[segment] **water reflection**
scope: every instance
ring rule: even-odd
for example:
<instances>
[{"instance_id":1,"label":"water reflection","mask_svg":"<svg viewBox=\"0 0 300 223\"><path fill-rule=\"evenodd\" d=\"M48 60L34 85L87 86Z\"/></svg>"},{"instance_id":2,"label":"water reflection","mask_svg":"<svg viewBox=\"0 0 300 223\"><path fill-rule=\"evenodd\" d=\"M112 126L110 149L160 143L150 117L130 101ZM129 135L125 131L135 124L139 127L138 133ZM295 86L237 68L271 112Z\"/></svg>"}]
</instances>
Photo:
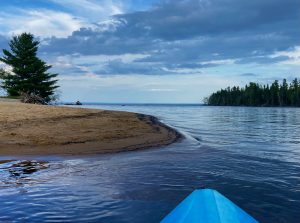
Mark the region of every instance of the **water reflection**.
<instances>
[{"instance_id":1,"label":"water reflection","mask_svg":"<svg viewBox=\"0 0 300 223\"><path fill-rule=\"evenodd\" d=\"M0 188L1 190L1 187L10 187L14 185L18 185L18 187L22 186L24 184L29 182L30 180L30 175L38 171L48 168L49 166L48 162L43 161L29 160L21 160L23 161L15 160L0 160L0 175L1 179Z\"/></svg>"},{"instance_id":2,"label":"water reflection","mask_svg":"<svg viewBox=\"0 0 300 223\"><path fill-rule=\"evenodd\" d=\"M25 175L31 174L38 171L39 170L47 168L46 162L40 162L36 161L32 160L34 161L23 161L15 163L10 167L8 169L9 172L12 177L16 177L23 178L27 176Z\"/></svg>"}]
</instances>

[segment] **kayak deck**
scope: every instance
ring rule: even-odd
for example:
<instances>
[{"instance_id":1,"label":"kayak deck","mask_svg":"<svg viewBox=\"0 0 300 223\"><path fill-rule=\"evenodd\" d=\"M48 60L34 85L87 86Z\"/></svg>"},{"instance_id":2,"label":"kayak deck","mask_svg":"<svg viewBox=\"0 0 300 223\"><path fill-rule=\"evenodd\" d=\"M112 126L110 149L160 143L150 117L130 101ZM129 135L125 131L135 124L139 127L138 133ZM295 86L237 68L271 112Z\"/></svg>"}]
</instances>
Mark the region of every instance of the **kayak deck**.
<instances>
[{"instance_id":1,"label":"kayak deck","mask_svg":"<svg viewBox=\"0 0 300 223\"><path fill-rule=\"evenodd\" d=\"M256 220L240 208L224 196L215 190L209 189L203 189L199 190L195 190L186 198L171 212L160 222L162 223L259 223Z\"/></svg>"}]
</instances>

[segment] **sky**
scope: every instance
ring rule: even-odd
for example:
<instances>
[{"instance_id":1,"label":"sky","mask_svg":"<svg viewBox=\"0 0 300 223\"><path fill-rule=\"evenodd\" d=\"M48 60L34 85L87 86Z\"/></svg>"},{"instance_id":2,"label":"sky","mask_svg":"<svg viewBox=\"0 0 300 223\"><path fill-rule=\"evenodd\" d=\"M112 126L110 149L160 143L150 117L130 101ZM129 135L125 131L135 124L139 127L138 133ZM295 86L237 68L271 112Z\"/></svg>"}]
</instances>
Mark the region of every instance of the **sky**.
<instances>
[{"instance_id":1,"label":"sky","mask_svg":"<svg viewBox=\"0 0 300 223\"><path fill-rule=\"evenodd\" d=\"M242 86L251 81L266 84L276 80L300 78L300 0L294 0L155 0L8 0L0 0L0 49L7 48L10 37L25 32L33 33L40 41L39 56L53 66L51 72L58 73L59 85L58 93L61 101L73 101L115 103L201 103L204 97L219 89L234 85ZM7 69L4 64L0 64Z\"/></svg>"}]
</instances>

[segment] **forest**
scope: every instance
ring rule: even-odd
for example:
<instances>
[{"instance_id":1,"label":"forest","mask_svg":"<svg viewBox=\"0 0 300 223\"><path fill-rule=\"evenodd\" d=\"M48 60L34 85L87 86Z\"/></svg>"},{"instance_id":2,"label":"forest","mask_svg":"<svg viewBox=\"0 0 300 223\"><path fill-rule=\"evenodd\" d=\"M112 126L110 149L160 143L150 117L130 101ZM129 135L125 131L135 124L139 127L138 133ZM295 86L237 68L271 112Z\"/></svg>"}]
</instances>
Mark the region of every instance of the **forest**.
<instances>
[{"instance_id":1,"label":"forest","mask_svg":"<svg viewBox=\"0 0 300 223\"><path fill-rule=\"evenodd\" d=\"M300 83L298 79L294 79L290 84L284 78L281 84L277 79L270 85L262 85L257 83L251 82L244 87L241 88L237 86L231 87L227 87L226 89L222 89L212 94L207 98L205 100L205 104L209 105L220 106L275 106L273 107L281 106L300 107Z\"/></svg>"}]
</instances>

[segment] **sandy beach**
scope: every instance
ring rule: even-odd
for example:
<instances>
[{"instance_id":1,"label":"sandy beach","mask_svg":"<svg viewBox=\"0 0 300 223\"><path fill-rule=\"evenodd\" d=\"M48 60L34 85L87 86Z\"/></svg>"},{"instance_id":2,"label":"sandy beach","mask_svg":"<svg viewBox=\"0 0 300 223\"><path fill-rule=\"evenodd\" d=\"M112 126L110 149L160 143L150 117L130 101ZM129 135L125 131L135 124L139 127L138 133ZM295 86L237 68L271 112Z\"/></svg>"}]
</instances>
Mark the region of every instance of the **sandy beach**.
<instances>
[{"instance_id":1,"label":"sandy beach","mask_svg":"<svg viewBox=\"0 0 300 223\"><path fill-rule=\"evenodd\" d=\"M15 102L0 101L0 155L72 155L97 154L118 152L134 150L152 147L166 145L176 141L181 137L175 130L161 123L154 117L140 114L125 112L90 109L26 104Z\"/></svg>"}]
</instances>

